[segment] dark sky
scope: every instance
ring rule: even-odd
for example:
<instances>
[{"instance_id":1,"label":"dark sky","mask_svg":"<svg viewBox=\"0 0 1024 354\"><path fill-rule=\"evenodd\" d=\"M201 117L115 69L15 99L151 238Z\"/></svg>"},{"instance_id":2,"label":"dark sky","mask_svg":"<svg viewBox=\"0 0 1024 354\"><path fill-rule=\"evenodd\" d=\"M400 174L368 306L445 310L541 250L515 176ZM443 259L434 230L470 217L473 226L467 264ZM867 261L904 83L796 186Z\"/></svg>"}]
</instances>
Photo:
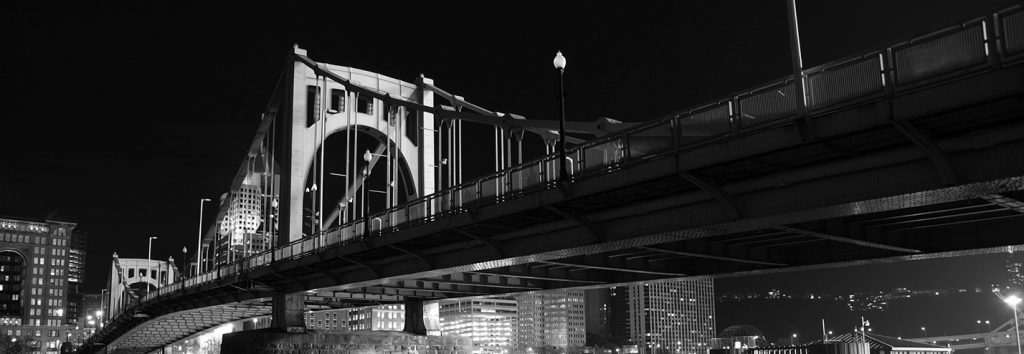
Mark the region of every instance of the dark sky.
<instances>
[{"instance_id":1,"label":"dark sky","mask_svg":"<svg viewBox=\"0 0 1024 354\"><path fill-rule=\"evenodd\" d=\"M538 119L555 119L556 76L550 61L558 49L566 53L569 120L591 121L603 115L625 121L643 121L787 75L790 70L785 1L775 0L597 3L580 2L507 4L486 1L461 3L337 2L334 8L290 4L251 8L99 2L75 4L0 2L0 80L4 89L0 152L0 214L41 218L51 213L78 223L90 236L87 289L99 290L113 251L124 257L145 257L147 236L156 235L154 258L181 257L181 247L195 245L199 198L215 198L227 190L293 43L299 43L314 60L365 69L411 82L421 73L434 79L437 85L485 107ZM916 1L838 1L802 1L799 6L805 64L811 66L872 49L978 15L1007 0L956 0ZM217 212L208 209L207 222Z\"/></svg>"}]
</instances>

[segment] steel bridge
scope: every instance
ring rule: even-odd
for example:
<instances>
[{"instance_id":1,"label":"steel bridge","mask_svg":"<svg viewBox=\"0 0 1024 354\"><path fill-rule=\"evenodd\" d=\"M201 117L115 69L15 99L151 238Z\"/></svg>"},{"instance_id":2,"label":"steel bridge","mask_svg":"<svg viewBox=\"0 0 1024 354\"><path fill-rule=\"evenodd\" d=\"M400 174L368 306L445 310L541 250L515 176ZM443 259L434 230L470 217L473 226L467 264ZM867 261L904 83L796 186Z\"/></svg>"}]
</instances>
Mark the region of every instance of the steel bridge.
<instances>
[{"instance_id":1,"label":"steel bridge","mask_svg":"<svg viewBox=\"0 0 1024 354\"><path fill-rule=\"evenodd\" d=\"M914 338L908 338L907 340L916 342L951 347L954 351L971 350L981 350L985 353L997 354L1010 353L1015 353L1017 348L1016 338L1017 333L1014 327L1013 319L1012 318L994 329L985 332L938 336Z\"/></svg>"},{"instance_id":2,"label":"steel bridge","mask_svg":"<svg viewBox=\"0 0 1024 354\"><path fill-rule=\"evenodd\" d=\"M608 120L570 124L570 132L593 134L592 140L568 139L568 176L559 176L554 123L484 109L442 89L425 77L410 84L365 71L319 63L296 47L254 141L214 227L205 233L198 275L159 289L128 307L88 341L83 350L150 351L213 325L203 314L227 313L217 321L272 313L275 328L301 330L303 309L405 301L409 309L425 300L502 294L553 288L600 286L658 279L750 274L1024 250L1017 231L1024 228L1024 57L1024 13L1019 4L897 44L801 71L800 79L786 78L640 124L623 124ZM461 141L463 121L494 128L494 173L463 181ZM246 225L231 224L233 207L248 200L257 206ZM527 136L539 136L547 155L527 160L521 147ZM326 138L343 135L345 147L332 158ZM386 196L377 210L367 209L368 191ZM367 190L372 176L385 176L383 191ZM421 331L423 324L407 315L407 331ZM332 170L331 159L344 161L340 170ZM345 181L331 188L331 176Z\"/></svg>"}]
</instances>

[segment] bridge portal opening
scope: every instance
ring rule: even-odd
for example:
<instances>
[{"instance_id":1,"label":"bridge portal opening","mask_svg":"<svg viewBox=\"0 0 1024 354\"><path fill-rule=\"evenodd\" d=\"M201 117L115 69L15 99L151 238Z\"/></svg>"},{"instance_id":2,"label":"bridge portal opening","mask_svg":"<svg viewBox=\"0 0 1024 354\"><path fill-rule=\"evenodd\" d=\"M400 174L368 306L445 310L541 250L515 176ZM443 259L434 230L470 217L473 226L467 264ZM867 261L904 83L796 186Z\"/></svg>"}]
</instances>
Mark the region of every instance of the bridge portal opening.
<instances>
[{"instance_id":1,"label":"bridge portal opening","mask_svg":"<svg viewBox=\"0 0 1024 354\"><path fill-rule=\"evenodd\" d=\"M388 137L376 129L360 126L350 132L343 129L329 135L325 140L324 160L322 164L312 163L306 174L303 203L303 236L315 235L320 226L319 213L323 214L323 231L353 220L380 212L390 207L401 205L417 197L415 183L407 160ZM314 187L321 175L319 168L323 168L323 184ZM317 151L315 156L319 159L321 151ZM320 211L320 197L323 203ZM390 144L390 156L387 149Z\"/></svg>"}]
</instances>

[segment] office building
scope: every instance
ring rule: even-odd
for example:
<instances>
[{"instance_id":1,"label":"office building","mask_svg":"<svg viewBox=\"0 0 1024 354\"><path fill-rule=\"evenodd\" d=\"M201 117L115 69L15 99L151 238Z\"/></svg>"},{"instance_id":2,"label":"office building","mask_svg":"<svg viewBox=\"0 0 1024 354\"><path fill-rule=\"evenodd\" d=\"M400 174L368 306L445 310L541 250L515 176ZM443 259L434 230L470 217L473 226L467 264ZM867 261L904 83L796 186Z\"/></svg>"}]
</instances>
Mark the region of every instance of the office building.
<instances>
[{"instance_id":1,"label":"office building","mask_svg":"<svg viewBox=\"0 0 1024 354\"><path fill-rule=\"evenodd\" d=\"M305 313L305 324L307 329L338 331L345 331L349 330L349 315L352 309L330 309L332 310L312 311Z\"/></svg>"},{"instance_id":2,"label":"office building","mask_svg":"<svg viewBox=\"0 0 1024 354\"><path fill-rule=\"evenodd\" d=\"M512 299L492 298L494 299L467 299L447 301L440 301L439 306L440 325L442 335L465 337L473 341L473 354L494 353L510 353L515 348L517 319L517 301Z\"/></svg>"},{"instance_id":3,"label":"office building","mask_svg":"<svg viewBox=\"0 0 1024 354\"><path fill-rule=\"evenodd\" d=\"M80 313L83 311L83 297L85 273L87 262L86 250L87 248L87 234L81 230L76 229L71 232L68 262L68 289L69 293L68 298L68 310L66 314L66 320L69 325L77 325Z\"/></svg>"},{"instance_id":4,"label":"office building","mask_svg":"<svg viewBox=\"0 0 1024 354\"><path fill-rule=\"evenodd\" d=\"M715 334L713 281L709 279L639 283L611 288L611 317L615 342L628 345L635 345L640 353L703 353L707 351L710 340Z\"/></svg>"},{"instance_id":5,"label":"office building","mask_svg":"<svg viewBox=\"0 0 1024 354\"><path fill-rule=\"evenodd\" d=\"M21 338L30 337L30 347L36 348L35 352L56 352L69 333L67 322L69 278L68 273L71 239L76 223L52 220L33 220L21 218L1 217L0 222L0 330L4 334Z\"/></svg>"},{"instance_id":6,"label":"office building","mask_svg":"<svg viewBox=\"0 0 1024 354\"><path fill-rule=\"evenodd\" d=\"M604 340L611 340L610 326L611 320L610 289L606 288L600 288L598 289L589 289L585 291L586 321L586 327L588 331Z\"/></svg>"},{"instance_id":7,"label":"office building","mask_svg":"<svg viewBox=\"0 0 1024 354\"><path fill-rule=\"evenodd\" d=\"M564 289L515 295L519 309L519 320L516 347L518 351L524 351L537 350L544 347L553 347L557 350L573 353L582 352L586 342L584 290Z\"/></svg>"},{"instance_id":8,"label":"office building","mask_svg":"<svg viewBox=\"0 0 1024 354\"><path fill-rule=\"evenodd\" d=\"M1024 291L1024 254L1018 253L1009 253L1006 257L1005 266L1007 273L1007 287L1015 291Z\"/></svg>"}]
</instances>

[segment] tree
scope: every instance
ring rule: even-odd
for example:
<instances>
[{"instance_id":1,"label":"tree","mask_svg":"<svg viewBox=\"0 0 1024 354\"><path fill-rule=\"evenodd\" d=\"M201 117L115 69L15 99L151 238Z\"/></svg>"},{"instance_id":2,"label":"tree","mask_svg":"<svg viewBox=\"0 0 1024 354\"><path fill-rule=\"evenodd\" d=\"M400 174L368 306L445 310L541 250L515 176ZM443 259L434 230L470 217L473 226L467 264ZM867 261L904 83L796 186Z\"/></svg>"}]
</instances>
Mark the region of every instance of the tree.
<instances>
[{"instance_id":1,"label":"tree","mask_svg":"<svg viewBox=\"0 0 1024 354\"><path fill-rule=\"evenodd\" d=\"M30 344L35 341L30 337L26 336L18 337L0 334L0 354L15 354L29 352L38 348Z\"/></svg>"}]
</instances>

